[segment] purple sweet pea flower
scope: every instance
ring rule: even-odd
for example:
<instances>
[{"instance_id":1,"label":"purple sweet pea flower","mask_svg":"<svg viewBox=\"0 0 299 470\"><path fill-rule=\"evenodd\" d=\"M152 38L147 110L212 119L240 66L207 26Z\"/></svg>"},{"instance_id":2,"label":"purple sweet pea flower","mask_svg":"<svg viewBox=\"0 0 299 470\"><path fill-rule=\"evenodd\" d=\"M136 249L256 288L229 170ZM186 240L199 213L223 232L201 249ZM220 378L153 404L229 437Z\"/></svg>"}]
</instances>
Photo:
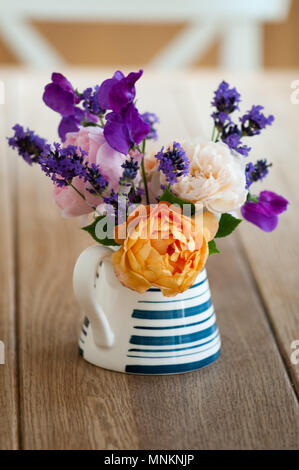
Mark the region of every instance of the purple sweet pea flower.
<instances>
[{"instance_id":1,"label":"purple sweet pea flower","mask_svg":"<svg viewBox=\"0 0 299 470\"><path fill-rule=\"evenodd\" d=\"M62 141L65 141L66 133L71 132L75 132L79 130L79 126L84 118L84 111L75 105L81 101L81 99L76 93L70 82L60 73L52 73L52 82L45 86L45 90L43 96L43 100L47 106L60 114L62 118L58 128L58 134Z\"/></svg>"},{"instance_id":2,"label":"purple sweet pea flower","mask_svg":"<svg viewBox=\"0 0 299 470\"><path fill-rule=\"evenodd\" d=\"M66 134L70 132L77 132L79 129L80 120L79 123L75 116L71 115L67 116L63 116L58 127L58 134L63 143L66 139Z\"/></svg>"},{"instance_id":3,"label":"purple sweet pea flower","mask_svg":"<svg viewBox=\"0 0 299 470\"><path fill-rule=\"evenodd\" d=\"M74 89L70 82L60 73L53 73L51 79L52 77L52 82L46 85L43 96L43 100L46 105L63 116L70 115L74 114L74 106L80 102L80 98L76 94Z\"/></svg>"},{"instance_id":4,"label":"purple sweet pea flower","mask_svg":"<svg viewBox=\"0 0 299 470\"><path fill-rule=\"evenodd\" d=\"M141 142L150 132L150 125L144 121L133 103L129 103L126 108L123 109L122 113L111 112L105 116L107 121L104 130L104 135L110 146L121 153L126 155L128 152L130 147Z\"/></svg>"},{"instance_id":5,"label":"purple sweet pea flower","mask_svg":"<svg viewBox=\"0 0 299 470\"><path fill-rule=\"evenodd\" d=\"M122 114L128 130L132 143L139 144L149 133L151 129L150 125L144 120L133 103L130 103L124 110Z\"/></svg>"},{"instance_id":6,"label":"purple sweet pea flower","mask_svg":"<svg viewBox=\"0 0 299 470\"><path fill-rule=\"evenodd\" d=\"M106 124L104 128L104 135L107 141L112 148L126 155L131 145L131 139L130 139L127 127L123 119L122 115L114 112L106 114Z\"/></svg>"},{"instance_id":7,"label":"purple sweet pea flower","mask_svg":"<svg viewBox=\"0 0 299 470\"><path fill-rule=\"evenodd\" d=\"M276 227L278 223L278 215L286 210L289 203L285 198L273 192L269 191L262 191L258 199L258 202L248 201L242 206L241 211L243 217L248 221L256 225L264 231L269 232L273 231Z\"/></svg>"},{"instance_id":8,"label":"purple sweet pea flower","mask_svg":"<svg viewBox=\"0 0 299 470\"><path fill-rule=\"evenodd\" d=\"M136 81L142 76L143 70L139 70L139 72L130 72L126 78L121 71L116 71L112 78L104 81L99 88L98 93L98 99L100 107L105 110L111 110L119 114L128 104L133 102L136 94L135 85Z\"/></svg>"}]
</instances>

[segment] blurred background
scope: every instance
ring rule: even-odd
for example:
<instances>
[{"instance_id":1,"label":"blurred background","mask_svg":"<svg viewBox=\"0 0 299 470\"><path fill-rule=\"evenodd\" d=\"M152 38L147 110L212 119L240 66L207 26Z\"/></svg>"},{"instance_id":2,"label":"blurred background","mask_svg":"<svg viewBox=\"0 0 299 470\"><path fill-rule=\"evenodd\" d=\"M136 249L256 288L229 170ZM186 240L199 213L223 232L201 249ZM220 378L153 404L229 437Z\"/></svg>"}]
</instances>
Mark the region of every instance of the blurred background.
<instances>
[{"instance_id":1,"label":"blurred background","mask_svg":"<svg viewBox=\"0 0 299 470\"><path fill-rule=\"evenodd\" d=\"M294 68L299 66L299 0L114 0L0 0L0 65L14 65L23 64L38 67L51 67L62 64L92 66L151 66L163 69L173 69L201 67L224 67L228 69Z\"/></svg>"}]
</instances>

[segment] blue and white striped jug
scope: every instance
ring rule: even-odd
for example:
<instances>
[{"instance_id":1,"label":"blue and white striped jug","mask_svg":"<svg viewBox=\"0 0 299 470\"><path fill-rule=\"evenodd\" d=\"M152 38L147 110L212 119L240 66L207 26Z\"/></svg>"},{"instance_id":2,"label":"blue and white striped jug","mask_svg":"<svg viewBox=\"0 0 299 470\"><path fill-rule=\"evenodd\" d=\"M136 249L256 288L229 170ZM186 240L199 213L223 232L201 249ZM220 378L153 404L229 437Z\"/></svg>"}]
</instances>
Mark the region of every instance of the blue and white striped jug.
<instances>
[{"instance_id":1,"label":"blue and white striped jug","mask_svg":"<svg viewBox=\"0 0 299 470\"><path fill-rule=\"evenodd\" d=\"M85 360L97 366L116 371L139 374L171 374L189 372L211 364L219 356L221 343L205 268L198 276L193 286L183 293L172 298L164 297L159 289L152 288L142 295L121 285L115 276L110 258L112 249L99 245L87 248L79 257L74 270L74 291L85 315L85 319L79 341L79 351Z\"/></svg>"}]
</instances>

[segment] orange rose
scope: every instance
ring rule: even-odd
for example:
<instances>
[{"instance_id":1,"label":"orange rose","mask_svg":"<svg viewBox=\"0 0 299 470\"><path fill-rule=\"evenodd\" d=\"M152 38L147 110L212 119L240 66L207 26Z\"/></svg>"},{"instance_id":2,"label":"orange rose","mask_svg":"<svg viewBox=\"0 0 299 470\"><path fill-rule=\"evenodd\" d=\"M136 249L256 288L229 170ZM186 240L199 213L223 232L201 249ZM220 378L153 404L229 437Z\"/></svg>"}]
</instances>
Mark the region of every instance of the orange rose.
<instances>
[{"instance_id":1,"label":"orange rose","mask_svg":"<svg viewBox=\"0 0 299 470\"><path fill-rule=\"evenodd\" d=\"M214 229L204 228L204 220L206 216L201 217L201 224L193 218L184 216L180 209L165 202L161 202L155 206L139 206L129 217L126 223L116 229L116 241L122 244L121 248L112 255L112 261L116 275L122 284L142 294L152 286L159 287L165 296L173 296L186 290L193 284L198 274L204 266L208 256L208 242L214 234ZM217 220L211 213L211 219L214 217L211 227ZM120 238L126 228L126 238Z\"/></svg>"}]
</instances>

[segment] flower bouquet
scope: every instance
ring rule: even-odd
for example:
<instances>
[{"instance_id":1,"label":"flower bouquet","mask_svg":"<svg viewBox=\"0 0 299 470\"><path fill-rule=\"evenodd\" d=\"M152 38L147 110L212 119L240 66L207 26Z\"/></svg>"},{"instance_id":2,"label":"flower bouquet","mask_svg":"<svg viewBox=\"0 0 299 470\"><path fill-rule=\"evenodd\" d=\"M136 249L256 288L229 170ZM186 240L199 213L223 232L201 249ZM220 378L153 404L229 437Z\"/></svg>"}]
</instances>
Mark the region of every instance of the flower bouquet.
<instances>
[{"instance_id":1,"label":"flower bouquet","mask_svg":"<svg viewBox=\"0 0 299 470\"><path fill-rule=\"evenodd\" d=\"M246 161L251 149L245 142L273 123L274 117L265 115L262 106L255 106L233 121L241 100L237 90L224 81L218 87L211 102L214 125L211 139L200 137L192 141L171 142L148 155L146 148L147 140L157 140L158 117L152 112L141 112L137 109L135 85L142 75L142 70L124 75L120 70L99 85L79 91L60 73L52 73L52 82L45 86L43 97L45 104L61 116L58 132L60 141L50 144L32 131L17 124L8 142L29 165L37 164L54 183L54 201L62 211L62 217L82 217L86 222L86 215L92 212L92 221L82 227L98 243L81 254L74 270L74 289L79 302L86 313L79 349L84 358L97 365L121 371L158 374L184 372L200 368L214 361L220 352L220 339L205 270L205 265L209 255L219 252L216 239L230 235L242 220L235 215L239 208L243 218L267 232L276 229L279 214L286 210L289 201L271 191L252 192L252 184L265 179L271 165L265 158L252 163Z\"/></svg>"}]
</instances>

